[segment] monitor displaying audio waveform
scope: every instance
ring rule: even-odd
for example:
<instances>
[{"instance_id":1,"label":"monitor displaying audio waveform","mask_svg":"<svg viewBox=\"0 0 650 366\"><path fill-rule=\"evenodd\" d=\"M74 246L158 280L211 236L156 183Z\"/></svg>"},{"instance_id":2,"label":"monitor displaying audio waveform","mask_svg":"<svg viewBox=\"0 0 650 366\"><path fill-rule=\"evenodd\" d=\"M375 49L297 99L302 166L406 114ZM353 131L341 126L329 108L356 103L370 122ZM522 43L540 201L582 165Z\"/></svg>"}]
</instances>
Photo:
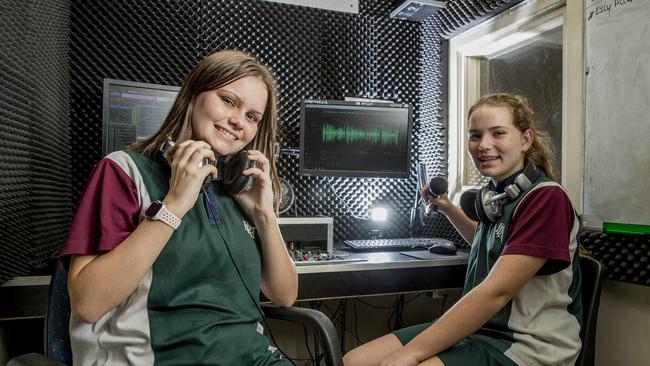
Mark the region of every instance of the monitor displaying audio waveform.
<instances>
[{"instance_id":1,"label":"monitor displaying audio waveform","mask_svg":"<svg viewBox=\"0 0 650 366\"><path fill-rule=\"evenodd\" d=\"M343 127L338 127L333 123L325 123L323 127L322 136L323 143L334 143L342 141L348 144L360 142L373 144L374 145L388 146L393 147L399 143L399 137L400 133L398 128L384 129L380 128L380 127L368 129L357 128L350 124L347 124Z\"/></svg>"},{"instance_id":2,"label":"monitor displaying audio waveform","mask_svg":"<svg viewBox=\"0 0 650 366\"><path fill-rule=\"evenodd\" d=\"M103 130L103 155L117 150L121 150L133 143L147 138L156 133L164 121L172 106L179 91L179 87L136 82L108 79L104 79Z\"/></svg>"},{"instance_id":3,"label":"monitor displaying audio waveform","mask_svg":"<svg viewBox=\"0 0 650 366\"><path fill-rule=\"evenodd\" d=\"M401 103L383 103L356 101L352 102L324 100L305 100L301 106L300 145L300 174L305 175L408 178L410 134L412 122L412 109L410 105Z\"/></svg>"}]
</instances>

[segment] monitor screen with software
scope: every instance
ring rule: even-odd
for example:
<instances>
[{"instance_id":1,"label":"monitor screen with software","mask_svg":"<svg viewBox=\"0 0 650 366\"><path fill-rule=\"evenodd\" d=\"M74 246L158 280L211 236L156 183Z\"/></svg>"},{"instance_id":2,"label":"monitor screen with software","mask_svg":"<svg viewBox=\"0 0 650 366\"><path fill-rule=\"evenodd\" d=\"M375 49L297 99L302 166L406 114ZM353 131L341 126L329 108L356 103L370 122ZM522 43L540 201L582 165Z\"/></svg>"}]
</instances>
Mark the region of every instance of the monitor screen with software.
<instances>
[{"instance_id":1,"label":"monitor screen with software","mask_svg":"<svg viewBox=\"0 0 650 366\"><path fill-rule=\"evenodd\" d=\"M305 100L301 105L299 173L303 175L328 176L407 178L409 175L409 159L410 136L412 125L412 106L402 103L384 103L357 101Z\"/></svg>"},{"instance_id":2,"label":"monitor screen with software","mask_svg":"<svg viewBox=\"0 0 650 366\"><path fill-rule=\"evenodd\" d=\"M160 128L171 108L180 89L179 87L127 81L110 79L104 79L103 100L103 139L102 148L105 155L117 150L121 150L135 142L150 137Z\"/></svg>"}]
</instances>

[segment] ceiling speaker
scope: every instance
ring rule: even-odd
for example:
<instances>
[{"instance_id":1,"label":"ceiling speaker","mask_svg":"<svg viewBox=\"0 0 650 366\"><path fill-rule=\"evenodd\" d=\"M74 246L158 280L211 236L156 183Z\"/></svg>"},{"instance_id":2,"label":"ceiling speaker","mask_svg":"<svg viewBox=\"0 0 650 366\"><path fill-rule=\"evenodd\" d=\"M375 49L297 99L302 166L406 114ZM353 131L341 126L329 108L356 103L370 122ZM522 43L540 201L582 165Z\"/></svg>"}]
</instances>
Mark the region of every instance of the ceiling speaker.
<instances>
[{"instance_id":1,"label":"ceiling speaker","mask_svg":"<svg viewBox=\"0 0 650 366\"><path fill-rule=\"evenodd\" d=\"M280 214L284 213L289 210L289 208L293 205L295 198L295 193L293 188L289 181L283 178L279 178L280 182L281 196L279 208L279 212Z\"/></svg>"},{"instance_id":2,"label":"ceiling speaker","mask_svg":"<svg viewBox=\"0 0 650 366\"><path fill-rule=\"evenodd\" d=\"M427 0L405 0L390 13L390 17L396 19L418 22L424 22L439 10L445 7L445 1Z\"/></svg>"}]
</instances>

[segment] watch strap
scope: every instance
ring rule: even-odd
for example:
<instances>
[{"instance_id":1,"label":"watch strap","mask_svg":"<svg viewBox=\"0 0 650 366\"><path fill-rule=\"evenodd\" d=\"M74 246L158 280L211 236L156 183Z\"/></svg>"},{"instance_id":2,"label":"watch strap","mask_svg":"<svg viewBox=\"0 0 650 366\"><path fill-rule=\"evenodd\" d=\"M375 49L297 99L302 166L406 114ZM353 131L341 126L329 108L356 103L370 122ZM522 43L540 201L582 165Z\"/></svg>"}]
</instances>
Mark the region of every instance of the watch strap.
<instances>
[{"instance_id":1,"label":"watch strap","mask_svg":"<svg viewBox=\"0 0 650 366\"><path fill-rule=\"evenodd\" d=\"M170 211L163 205L157 216L159 216L158 219L171 227L175 230L179 227L181 223L181 219L179 218L174 214Z\"/></svg>"},{"instance_id":2,"label":"watch strap","mask_svg":"<svg viewBox=\"0 0 650 366\"><path fill-rule=\"evenodd\" d=\"M162 222L166 224L175 230L179 227L181 223L181 219L174 214L166 208L166 206L159 201L154 201L146 213L146 216L153 220L157 220ZM149 212L153 208L157 212Z\"/></svg>"}]
</instances>

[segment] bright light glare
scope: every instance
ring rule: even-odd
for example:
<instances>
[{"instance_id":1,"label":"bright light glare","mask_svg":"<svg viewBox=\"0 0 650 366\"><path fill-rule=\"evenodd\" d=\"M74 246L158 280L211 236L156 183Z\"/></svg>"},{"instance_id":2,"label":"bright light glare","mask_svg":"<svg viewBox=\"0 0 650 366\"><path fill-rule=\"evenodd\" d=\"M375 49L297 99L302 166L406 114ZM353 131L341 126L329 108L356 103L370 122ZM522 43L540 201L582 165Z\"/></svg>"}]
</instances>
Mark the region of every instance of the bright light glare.
<instances>
[{"instance_id":1,"label":"bright light glare","mask_svg":"<svg viewBox=\"0 0 650 366\"><path fill-rule=\"evenodd\" d=\"M376 207L378 208L373 208L371 211L371 219L374 221L386 221L388 213L387 209L382 207Z\"/></svg>"}]
</instances>

